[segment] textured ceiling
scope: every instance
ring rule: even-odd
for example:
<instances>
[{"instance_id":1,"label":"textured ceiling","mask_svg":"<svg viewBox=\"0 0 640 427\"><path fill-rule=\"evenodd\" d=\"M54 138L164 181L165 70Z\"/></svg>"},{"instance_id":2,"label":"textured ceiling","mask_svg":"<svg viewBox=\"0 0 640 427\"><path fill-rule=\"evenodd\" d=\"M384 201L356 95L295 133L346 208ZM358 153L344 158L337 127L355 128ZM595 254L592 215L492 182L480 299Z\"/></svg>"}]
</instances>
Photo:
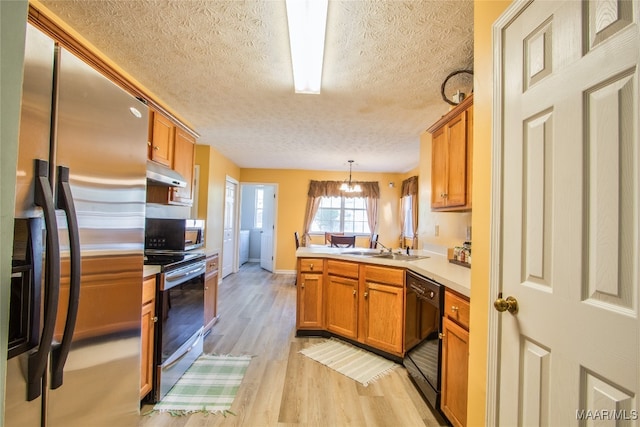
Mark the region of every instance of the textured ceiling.
<instances>
[{"instance_id":1,"label":"textured ceiling","mask_svg":"<svg viewBox=\"0 0 640 427\"><path fill-rule=\"evenodd\" d=\"M42 0L43 4L153 93L172 110L189 122L200 135L199 143L211 145L241 168L262 168L348 170L347 159L354 159L354 177L358 171L407 172L418 165L419 135L450 108L440 96L440 86L450 72L473 67L473 1L329 1L322 86L321 95L294 94L284 0L256 1L168 0L157 1L87 0ZM470 93L473 78L461 73L446 84L449 97L458 89Z\"/></svg>"}]
</instances>

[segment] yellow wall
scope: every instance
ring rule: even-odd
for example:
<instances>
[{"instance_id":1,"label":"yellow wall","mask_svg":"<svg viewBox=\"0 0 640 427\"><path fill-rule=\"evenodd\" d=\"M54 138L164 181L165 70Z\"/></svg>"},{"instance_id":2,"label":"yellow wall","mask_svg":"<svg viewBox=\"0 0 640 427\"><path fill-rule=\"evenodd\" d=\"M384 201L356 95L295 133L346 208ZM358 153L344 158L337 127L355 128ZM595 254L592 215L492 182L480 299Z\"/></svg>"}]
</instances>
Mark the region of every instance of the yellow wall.
<instances>
[{"instance_id":1,"label":"yellow wall","mask_svg":"<svg viewBox=\"0 0 640 427\"><path fill-rule=\"evenodd\" d=\"M278 193L276 249L277 253L276 262L276 271L295 271L295 248L293 235L295 231L302 233L307 199L307 194L310 180L345 180L346 172L294 170L259 169L242 169L240 176L241 183L278 184ZM378 227L379 241L386 246L398 247L400 233L398 216L399 210L399 198L402 181L412 174L356 173L353 180L362 181L378 181L380 186L381 198L378 205L379 219ZM367 246L369 238L360 238L356 241L358 246ZM312 236L313 243L322 243L324 236ZM394 188L389 188L389 182L394 182Z\"/></svg>"},{"instance_id":2,"label":"yellow wall","mask_svg":"<svg viewBox=\"0 0 640 427\"><path fill-rule=\"evenodd\" d=\"M491 133L493 80L492 65L492 24L509 5L511 1L474 1L474 97L473 212L472 224L473 234L473 265L471 271L471 301L468 408L468 426L481 426L485 424L485 414L487 377L486 373L487 361L488 311L490 307L489 282L490 264L491 164L492 131Z\"/></svg>"},{"instance_id":3,"label":"yellow wall","mask_svg":"<svg viewBox=\"0 0 640 427\"><path fill-rule=\"evenodd\" d=\"M205 245L211 249L221 249L223 240L224 201L226 178L228 176L239 181L240 173L239 167L222 155L212 147L204 145L196 145L196 164L200 165L200 177L198 209L198 218L206 219L205 228Z\"/></svg>"}]
</instances>

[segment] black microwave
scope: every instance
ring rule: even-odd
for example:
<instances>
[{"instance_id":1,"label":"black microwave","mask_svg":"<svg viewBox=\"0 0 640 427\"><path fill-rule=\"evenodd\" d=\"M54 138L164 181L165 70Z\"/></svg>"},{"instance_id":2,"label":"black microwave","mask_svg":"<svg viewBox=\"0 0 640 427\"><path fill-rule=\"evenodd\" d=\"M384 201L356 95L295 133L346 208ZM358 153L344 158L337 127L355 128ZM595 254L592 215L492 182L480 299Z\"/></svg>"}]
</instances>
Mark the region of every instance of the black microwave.
<instances>
[{"instance_id":1,"label":"black microwave","mask_svg":"<svg viewBox=\"0 0 640 427\"><path fill-rule=\"evenodd\" d=\"M145 250L172 251L189 251L204 246L204 220L182 219L147 218L145 222Z\"/></svg>"}]
</instances>

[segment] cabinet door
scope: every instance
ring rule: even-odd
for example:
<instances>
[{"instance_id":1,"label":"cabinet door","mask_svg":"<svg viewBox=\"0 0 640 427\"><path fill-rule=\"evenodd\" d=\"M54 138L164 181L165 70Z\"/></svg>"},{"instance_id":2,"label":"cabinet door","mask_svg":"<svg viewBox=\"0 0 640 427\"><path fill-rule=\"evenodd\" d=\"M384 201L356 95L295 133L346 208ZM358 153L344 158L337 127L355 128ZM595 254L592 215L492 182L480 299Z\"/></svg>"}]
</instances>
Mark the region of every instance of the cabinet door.
<instances>
[{"instance_id":1,"label":"cabinet door","mask_svg":"<svg viewBox=\"0 0 640 427\"><path fill-rule=\"evenodd\" d=\"M467 179L467 136L466 111L452 119L445 127L448 135L447 163L447 173L446 206L449 207L464 206L466 203Z\"/></svg>"},{"instance_id":2,"label":"cabinet door","mask_svg":"<svg viewBox=\"0 0 640 427\"><path fill-rule=\"evenodd\" d=\"M154 276L143 281L143 302L141 314L141 371L140 394L141 399L151 391L153 382L153 371L154 339L155 323L157 319L155 316L155 276Z\"/></svg>"},{"instance_id":3,"label":"cabinet door","mask_svg":"<svg viewBox=\"0 0 640 427\"><path fill-rule=\"evenodd\" d=\"M365 287L363 295L364 319L363 329L364 339L364 343L376 348L396 354L402 354L403 346L403 337L402 333L403 317L403 299L404 291L402 287L388 285L371 282L365 282Z\"/></svg>"},{"instance_id":4,"label":"cabinet door","mask_svg":"<svg viewBox=\"0 0 640 427\"><path fill-rule=\"evenodd\" d=\"M193 197L193 177L195 161L195 139L190 135L181 129L177 129L174 145L173 162L173 169L184 177L187 184L186 187L176 187L172 189L171 201L176 204L180 204L191 205Z\"/></svg>"},{"instance_id":5,"label":"cabinet door","mask_svg":"<svg viewBox=\"0 0 640 427\"><path fill-rule=\"evenodd\" d=\"M441 408L443 412L449 420L455 426L465 426L467 418L468 363L469 336L469 332L446 317L443 317L443 334L441 372L442 378L441 401Z\"/></svg>"},{"instance_id":6,"label":"cabinet door","mask_svg":"<svg viewBox=\"0 0 640 427\"><path fill-rule=\"evenodd\" d=\"M300 273L297 288L297 328L302 329L306 328L317 329L322 328L322 292L323 288L322 284L323 274L310 274Z\"/></svg>"},{"instance_id":7,"label":"cabinet door","mask_svg":"<svg viewBox=\"0 0 640 427\"><path fill-rule=\"evenodd\" d=\"M446 128L444 127L434 133L432 139L432 174L431 172L432 185L431 204L433 208L441 208L446 206L446 200L445 196L447 191L446 184L447 184L446 175L447 149Z\"/></svg>"},{"instance_id":8,"label":"cabinet door","mask_svg":"<svg viewBox=\"0 0 640 427\"><path fill-rule=\"evenodd\" d=\"M215 322L217 315L217 294L218 270L206 274L205 278L204 307L204 321L205 331L210 330Z\"/></svg>"},{"instance_id":9,"label":"cabinet door","mask_svg":"<svg viewBox=\"0 0 640 427\"><path fill-rule=\"evenodd\" d=\"M357 339L357 304L358 280L336 276L328 275L326 311L327 309L327 329L346 338Z\"/></svg>"},{"instance_id":10,"label":"cabinet door","mask_svg":"<svg viewBox=\"0 0 640 427\"><path fill-rule=\"evenodd\" d=\"M172 168L173 153L174 149L173 145L174 141L175 127L171 121L160 114L156 112L152 112L152 118L153 122L150 141L151 143L149 157L152 160Z\"/></svg>"},{"instance_id":11,"label":"cabinet door","mask_svg":"<svg viewBox=\"0 0 640 427\"><path fill-rule=\"evenodd\" d=\"M140 397L141 399L152 390L153 366L153 338L155 311L155 305L153 302L142 306L141 348L141 359L142 363L141 370L141 378Z\"/></svg>"}]
</instances>

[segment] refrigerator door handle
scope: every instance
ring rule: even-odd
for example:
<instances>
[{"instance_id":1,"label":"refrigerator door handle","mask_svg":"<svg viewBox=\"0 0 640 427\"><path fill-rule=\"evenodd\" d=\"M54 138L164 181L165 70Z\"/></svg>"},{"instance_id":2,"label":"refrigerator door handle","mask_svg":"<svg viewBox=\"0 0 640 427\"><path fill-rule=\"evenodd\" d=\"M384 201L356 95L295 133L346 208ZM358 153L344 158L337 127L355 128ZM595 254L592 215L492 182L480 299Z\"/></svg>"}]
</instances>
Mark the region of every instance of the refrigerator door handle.
<instances>
[{"instance_id":1,"label":"refrigerator door handle","mask_svg":"<svg viewBox=\"0 0 640 427\"><path fill-rule=\"evenodd\" d=\"M56 389L63 384L63 371L71 345L76 322L79 303L80 291L81 267L81 258L79 234L79 230L75 206L69 182L69 167L58 166L58 188L57 197L58 207L65 212L67 219L70 247L70 287L68 308L63 336L60 344L56 345L52 348L52 362L51 389Z\"/></svg>"},{"instance_id":2,"label":"refrigerator door handle","mask_svg":"<svg viewBox=\"0 0 640 427\"><path fill-rule=\"evenodd\" d=\"M57 313L60 285L60 252L57 223L53 196L48 178L48 162L36 158L35 163L34 203L43 208L46 232L46 245L45 298L43 328L39 348L28 356L28 364L27 400L31 401L39 397L42 392L42 381L46 368L52 344Z\"/></svg>"}]
</instances>

